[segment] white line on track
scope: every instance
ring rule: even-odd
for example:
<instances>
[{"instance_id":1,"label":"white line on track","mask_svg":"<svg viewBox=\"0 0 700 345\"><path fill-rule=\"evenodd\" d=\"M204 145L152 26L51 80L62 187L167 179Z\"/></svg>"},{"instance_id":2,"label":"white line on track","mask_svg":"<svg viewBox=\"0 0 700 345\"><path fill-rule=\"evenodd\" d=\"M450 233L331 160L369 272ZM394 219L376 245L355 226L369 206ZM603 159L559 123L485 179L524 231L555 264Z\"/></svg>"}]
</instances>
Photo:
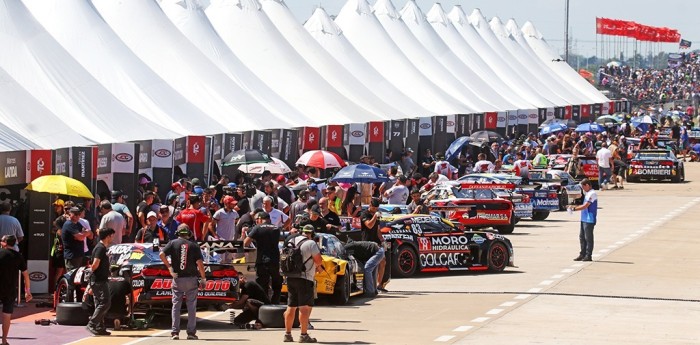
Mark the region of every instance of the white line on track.
<instances>
[{"instance_id":1,"label":"white line on track","mask_svg":"<svg viewBox=\"0 0 700 345\"><path fill-rule=\"evenodd\" d=\"M527 291L530 293L537 293L541 291L543 289L541 288L532 288Z\"/></svg>"},{"instance_id":2,"label":"white line on track","mask_svg":"<svg viewBox=\"0 0 700 345\"><path fill-rule=\"evenodd\" d=\"M486 312L487 315L496 315L501 313L505 309L498 309L494 308Z\"/></svg>"},{"instance_id":3,"label":"white line on track","mask_svg":"<svg viewBox=\"0 0 700 345\"><path fill-rule=\"evenodd\" d=\"M452 331L457 332L466 332L472 329L474 327L472 326L459 326Z\"/></svg>"},{"instance_id":4,"label":"white line on track","mask_svg":"<svg viewBox=\"0 0 700 345\"><path fill-rule=\"evenodd\" d=\"M575 263L577 264L572 264L571 267L579 268L580 267L584 266L584 264L582 263Z\"/></svg>"},{"instance_id":5,"label":"white line on track","mask_svg":"<svg viewBox=\"0 0 700 345\"><path fill-rule=\"evenodd\" d=\"M512 301L508 301L506 302L505 302L499 305L499 306L504 307L511 307L517 304L519 302Z\"/></svg>"},{"instance_id":6,"label":"white line on track","mask_svg":"<svg viewBox=\"0 0 700 345\"><path fill-rule=\"evenodd\" d=\"M556 274L558 275L554 275L549 278L553 279L560 279L564 277L564 275L560 274Z\"/></svg>"},{"instance_id":7,"label":"white line on track","mask_svg":"<svg viewBox=\"0 0 700 345\"><path fill-rule=\"evenodd\" d=\"M439 337L434 340L436 342L445 342L449 341L454 338L455 338L455 336L449 335L444 335Z\"/></svg>"},{"instance_id":8,"label":"white line on track","mask_svg":"<svg viewBox=\"0 0 700 345\"><path fill-rule=\"evenodd\" d=\"M539 285L550 285L555 281L551 280L545 280L541 282L540 281Z\"/></svg>"},{"instance_id":9,"label":"white line on track","mask_svg":"<svg viewBox=\"0 0 700 345\"><path fill-rule=\"evenodd\" d=\"M514 299L518 300L522 300L527 299L531 296L527 294L520 294L514 297Z\"/></svg>"},{"instance_id":10,"label":"white line on track","mask_svg":"<svg viewBox=\"0 0 700 345\"><path fill-rule=\"evenodd\" d=\"M478 323L482 323L489 320L491 318L489 317L479 317L472 320L471 321L471 322Z\"/></svg>"},{"instance_id":11,"label":"white line on track","mask_svg":"<svg viewBox=\"0 0 700 345\"><path fill-rule=\"evenodd\" d=\"M566 269L562 269L561 272L564 273L571 273L575 271L576 270L568 268Z\"/></svg>"},{"instance_id":12,"label":"white line on track","mask_svg":"<svg viewBox=\"0 0 700 345\"><path fill-rule=\"evenodd\" d=\"M602 249L598 251L601 253L606 253L610 251L609 249Z\"/></svg>"},{"instance_id":13,"label":"white line on track","mask_svg":"<svg viewBox=\"0 0 700 345\"><path fill-rule=\"evenodd\" d=\"M171 330L167 329L144 337L130 342L125 343L122 345L130 345L138 343L147 340L148 338L157 337L164 334L171 332ZM210 320L223 314L227 312L224 311L222 312L218 312L207 316L200 319Z\"/></svg>"}]
</instances>

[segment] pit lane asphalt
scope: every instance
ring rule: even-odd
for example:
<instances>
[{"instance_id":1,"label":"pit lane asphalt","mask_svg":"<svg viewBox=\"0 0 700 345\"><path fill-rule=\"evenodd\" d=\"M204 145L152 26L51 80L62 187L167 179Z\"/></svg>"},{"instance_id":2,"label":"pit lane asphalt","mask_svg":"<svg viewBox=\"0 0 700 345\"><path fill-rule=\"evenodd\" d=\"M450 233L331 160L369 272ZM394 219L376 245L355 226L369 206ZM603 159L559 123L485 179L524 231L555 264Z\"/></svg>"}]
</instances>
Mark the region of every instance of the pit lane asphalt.
<instances>
[{"instance_id":1,"label":"pit lane asphalt","mask_svg":"<svg viewBox=\"0 0 700 345\"><path fill-rule=\"evenodd\" d=\"M700 316L700 279L697 275L700 258L697 216L700 212L700 164L688 163L686 174L688 182L680 184L662 183L625 184L625 189L599 192L599 221L595 229L596 242L594 261L590 263L572 262L578 254L579 215L556 211L545 221L523 221L517 225L514 234L508 236L514 244L516 268L508 268L501 274L454 272L443 274L421 274L414 278L392 280L388 287L392 292L374 299L353 297L347 307L319 306L312 312L312 322L316 329L309 332L323 344L437 344L691 344L700 342L700 329L696 326ZM272 344L282 342L283 331L276 329L254 331L230 329L227 313L206 312L197 315L212 320L199 320L198 343L217 342ZM168 330L120 331L110 337L86 338L73 344L153 344L170 343ZM299 330L294 330L294 338L298 339Z\"/></svg>"}]
</instances>

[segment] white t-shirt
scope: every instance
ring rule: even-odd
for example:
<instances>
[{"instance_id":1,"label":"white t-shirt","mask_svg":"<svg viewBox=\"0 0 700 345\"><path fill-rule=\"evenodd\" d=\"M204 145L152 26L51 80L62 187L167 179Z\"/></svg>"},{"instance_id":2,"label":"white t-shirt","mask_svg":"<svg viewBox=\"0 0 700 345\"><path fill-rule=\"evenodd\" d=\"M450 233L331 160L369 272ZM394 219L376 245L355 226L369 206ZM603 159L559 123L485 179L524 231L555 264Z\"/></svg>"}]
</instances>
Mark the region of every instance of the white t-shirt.
<instances>
[{"instance_id":1,"label":"white t-shirt","mask_svg":"<svg viewBox=\"0 0 700 345\"><path fill-rule=\"evenodd\" d=\"M234 209L229 212L222 208L217 210L213 216L213 219L217 220L216 232L222 240L234 240L236 219L240 218L238 214Z\"/></svg>"},{"instance_id":2,"label":"white t-shirt","mask_svg":"<svg viewBox=\"0 0 700 345\"><path fill-rule=\"evenodd\" d=\"M79 221L80 224L85 228L92 231L89 221L83 218L80 218ZM87 237L83 239L84 247L84 252L88 252L89 249L87 243Z\"/></svg>"},{"instance_id":3,"label":"white t-shirt","mask_svg":"<svg viewBox=\"0 0 700 345\"><path fill-rule=\"evenodd\" d=\"M610 150L606 148L601 148L596 154L598 166L604 168L610 168L610 159L612 158L612 154Z\"/></svg>"},{"instance_id":4,"label":"white t-shirt","mask_svg":"<svg viewBox=\"0 0 700 345\"><path fill-rule=\"evenodd\" d=\"M271 223L272 224L279 227L282 227L289 217L284 213L278 209L273 209L269 212Z\"/></svg>"},{"instance_id":5,"label":"white t-shirt","mask_svg":"<svg viewBox=\"0 0 700 345\"><path fill-rule=\"evenodd\" d=\"M393 187L386 191L387 199L388 204L395 205L406 205L409 195L409 191L407 187L403 185L394 185Z\"/></svg>"},{"instance_id":6,"label":"white t-shirt","mask_svg":"<svg viewBox=\"0 0 700 345\"><path fill-rule=\"evenodd\" d=\"M474 167L472 172L481 173L490 172L488 173L494 172L495 169L495 165L491 162L487 160L483 160L476 162Z\"/></svg>"},{"instance_id":7,"label":"white t-shirt","mask_svg":"<svg viewBox=\"0 0 700 345\"><path fill-rule=\"evenodd\" d=\"M513 170L517 176L524 177L528 177L529 175L529 171L532 167L531 161L527 160L516 160L513 164Z\"/></svg>"},{"instance_id":8,"label":"white t-shirt","mask_svg":"<svg viewBox=\"0 0 700 345\"><path fill-rule=\"evenodd\" d=\"M434 172L437 172L438 174L445 175L449 179L456 170L449 162L445 161L437 161L435 165Z\"/></svg>"}]
</instances>

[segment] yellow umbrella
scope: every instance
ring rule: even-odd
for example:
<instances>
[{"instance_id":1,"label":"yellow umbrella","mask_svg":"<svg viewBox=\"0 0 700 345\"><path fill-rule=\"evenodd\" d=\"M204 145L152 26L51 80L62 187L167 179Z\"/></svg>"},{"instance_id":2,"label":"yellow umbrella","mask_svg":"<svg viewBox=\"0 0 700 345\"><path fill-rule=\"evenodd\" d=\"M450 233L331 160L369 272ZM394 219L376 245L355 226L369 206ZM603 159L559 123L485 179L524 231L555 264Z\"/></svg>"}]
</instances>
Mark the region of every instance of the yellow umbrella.
<instances>
[{"instance_id":1,"label":"yellow umbrella","mask_svg":"<svg viewBox=\"0 0 700 345\"><path fill-rule=\"evenodd\" d=\"M25 189L38 192L42 192L54 194L59 194L92 199L94 198L90 190L81 182L75 179L61 175L46 175L38 178L31 182Z\"/></svg>"}]
</instances>

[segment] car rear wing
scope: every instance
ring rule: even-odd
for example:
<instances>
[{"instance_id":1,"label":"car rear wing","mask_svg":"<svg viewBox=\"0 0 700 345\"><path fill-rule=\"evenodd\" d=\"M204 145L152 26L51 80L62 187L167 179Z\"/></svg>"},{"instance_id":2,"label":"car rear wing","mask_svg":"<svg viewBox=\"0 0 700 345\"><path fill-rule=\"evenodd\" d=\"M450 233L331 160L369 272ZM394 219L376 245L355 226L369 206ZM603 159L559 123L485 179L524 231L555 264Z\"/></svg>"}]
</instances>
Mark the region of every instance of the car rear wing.
<instances>
[{"instance_id":1,"label":"car rear wing","mask_svg":"<svg viewBox=\"0 0 700 345\"><path fill-rule=\"evenodd\" d=\"M459 185L461 189L497 189L514 190L517 186L513 183L480 183L468 182L464 182Z\"/></svg>"}]
</instances>

